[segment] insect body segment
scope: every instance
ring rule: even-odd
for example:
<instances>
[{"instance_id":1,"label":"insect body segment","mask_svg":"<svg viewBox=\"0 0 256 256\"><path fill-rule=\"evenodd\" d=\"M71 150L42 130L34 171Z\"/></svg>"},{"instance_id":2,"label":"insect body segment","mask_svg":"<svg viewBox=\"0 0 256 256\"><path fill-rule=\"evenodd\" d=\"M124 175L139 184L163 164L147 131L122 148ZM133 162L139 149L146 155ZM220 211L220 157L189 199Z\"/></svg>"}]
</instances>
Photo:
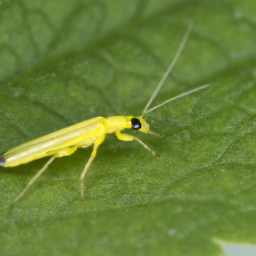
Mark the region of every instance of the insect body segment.
<instances>
[{"instance_id":1,"label":"insect body segment","mask_svg":"<svg viewBox=\"0 0 256 256\"><path fill-rule=\"evenodd\" d=\"M49 156L52 156L43 167L29 182L16 199L12 203L17 202L25 193L28 189L35 181L47 168L55 158L70 155L75 152L78 148L84 148L93 145L93 150L90 157L85 166L80 178L81 188L81 198L84 199L84 177L89 167L96 155L99 146L105 139L105 135L109 133L115 133L118 139L124 141L136 141L149 151L154 155L159 157L156 153L137 137L129 134L121 133L122 130L127 129L137 130L144 133L153 135L157 137L163 137L160 135L151 131L149 125L144 119L145 115L154 110L169 102L207 87L208 85L202 86L172 98L150 109L149 106L154 99L177 60L184 47L193 26L190 26L185 34L176 54L172 62L159 83L156 88L145 107L140 117L128 116L113 116L106 118L102 117L98 117L87 120L60 130L31 141L9 150L0 156L0 165L4 167L12 167L27 163L34 160Z\"/></svg>"},{"instance_id":2,"label":"insect body segment","mask_svg":"<svg viewBox=\"0 0 256 256\"><path fill-rule=\"evenodd\" d=\"M147 123L143 118L143 117L123 116L114 116L106 118L106 133L111 133L117 130L122 130L126 128L130 129L131 128L137 130L139 130L144 133L148 133L148 132L150 129L149 125Z\"/></svg>"},{"instance_id":3,"label":"insect body segment","mask_svg":"<svg viewBox=\"0 0 256 256\"><path fill-rule=\"evenodd\" d=\"M104 132L104 117L97 117L79 123L33 140L23 144L8 151L3 154L5 161L5 166L9 167L13 167L22 164L51 155L57 154L59 157L69 155L73 153L78 147L85 147L89 146L93 143L93 139L96 133L98 137L99 135Z\"/></svg>"}]
</instances>

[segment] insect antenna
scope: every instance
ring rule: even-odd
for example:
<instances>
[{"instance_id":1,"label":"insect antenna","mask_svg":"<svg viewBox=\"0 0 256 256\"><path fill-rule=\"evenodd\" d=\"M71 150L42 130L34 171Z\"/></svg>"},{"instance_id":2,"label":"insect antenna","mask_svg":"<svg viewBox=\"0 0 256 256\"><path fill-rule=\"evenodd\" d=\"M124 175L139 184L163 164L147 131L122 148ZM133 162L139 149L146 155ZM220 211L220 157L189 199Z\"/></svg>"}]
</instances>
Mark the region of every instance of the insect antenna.
<instances>
[{"instance_id":1,"label":"insect antenna","mask_svg":"<svg viewBox=\"0 0 256 256\"><path fill-rule=\"evenodd\" d=\"M160 81L152 95L146 105L142 112L142 116L143 115L149 112L147 111L152 102L157 95L162 86L166 79L169 74L177 61L180 55L183 50L189 36L192 30L193 26L193 22L191 22L185 34L184 35L182 40L177 51L173 60L165 73Z\"/></svg>"},{"instance_id":2,"label":"insect antenna","mask_svg":"<svg viewBox=\"0 0 256 256\"><path fill-rule=\"evenodd\" d=\"M201 86L186 92L174 97L169 99L158 105L146 111L143 115L144 116L148 113L168 103L182 97L195 92L203 89L208 87L210 85L208 84Z\"/></svg>"}]
</instances>

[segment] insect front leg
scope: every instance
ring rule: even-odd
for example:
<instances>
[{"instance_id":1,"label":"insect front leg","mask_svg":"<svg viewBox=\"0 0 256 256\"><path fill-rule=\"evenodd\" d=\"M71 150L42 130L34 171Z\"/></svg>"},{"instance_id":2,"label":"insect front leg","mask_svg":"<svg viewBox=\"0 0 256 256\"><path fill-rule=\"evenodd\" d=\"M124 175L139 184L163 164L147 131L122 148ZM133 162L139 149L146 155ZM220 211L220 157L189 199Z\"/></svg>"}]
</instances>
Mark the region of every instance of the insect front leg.
<instances>
[{"instance_id":1,"label":"insect front leg","mask_svg":"<svg viewBox=\"0 0 256 256\"><path fill-rule=\"evenodd\" d=\"M89 159L85 166L80 178L81 190L81 199L83 202L84 198L84 178L87 171L89 167L96 155L97 151L98 148L100 144L104 141L105 137L105 134L102 135L102 136L97 139L94 143L94 145L93 150Z\"/></svg>"},{"instance_id":2,"label":"insect front leg","mask_svg":"<svg viewBox=\"0 0 256 256\"><path fill-rule=\"evenodd\" d=\"M139 139L135 136L128 134L123 134L118 130L116 130L116 135L119 140L126 141L132 141L134 140L141 144L142 146L148 150L155 156L160 158L160 156L155 152Z\"/></svg>"}]
</instances>

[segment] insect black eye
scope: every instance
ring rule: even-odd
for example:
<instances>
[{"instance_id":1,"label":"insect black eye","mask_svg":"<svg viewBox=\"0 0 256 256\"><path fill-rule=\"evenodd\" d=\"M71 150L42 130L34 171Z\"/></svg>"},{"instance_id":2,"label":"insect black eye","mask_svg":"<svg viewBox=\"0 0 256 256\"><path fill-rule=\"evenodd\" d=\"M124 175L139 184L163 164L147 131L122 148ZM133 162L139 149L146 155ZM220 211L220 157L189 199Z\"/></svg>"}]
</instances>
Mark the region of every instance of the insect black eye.
<instances>
[{"instance_id":1,"label":"insect black eye","mask_svg":"<svg viewBox=\"0 0 256 256\"><path fill-rule=\"evenodd\" d=\"M132 118L131 121L132 125L132 129L137 130L141 128L141 124L140 120L136 118Z\"/></svg>"}]
</instances>

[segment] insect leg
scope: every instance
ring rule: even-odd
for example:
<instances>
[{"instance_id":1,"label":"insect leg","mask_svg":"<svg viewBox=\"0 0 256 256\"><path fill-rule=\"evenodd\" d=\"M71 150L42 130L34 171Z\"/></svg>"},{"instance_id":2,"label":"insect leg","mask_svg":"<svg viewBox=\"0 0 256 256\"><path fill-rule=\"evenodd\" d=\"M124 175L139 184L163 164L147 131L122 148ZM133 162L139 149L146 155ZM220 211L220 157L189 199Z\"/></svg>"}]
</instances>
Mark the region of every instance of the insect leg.
<instances>
[{"instance_id":1,"label":"insect leg","mask_svg":"<svg viewBox=\"0 0 256 256\"><path fill-rule=\"evenodd\" d=\"M42 169L38 171L36 175L33 177L22 191L18 197L16 197L16 199L10 204L13 204L17 202L26 192L29 188L36 180L46 169L52 162L57 156L58 155L53 155L49 160L43 167Z\"/></svg>"},{"instance_id":2,"label":"insect leg","mask_svg":"<svg viewBox=\"0 0 256 256\"><path fill-rule=\"evenodd\" d=\"M96 155L97 151L98 148L100 144L104 141L105 137L105 134L102 135L102 136L97 139L94 143L94 145L93 150L89 159L85 166L80 178L81 192L81 199L83 202L84 198L84 178L87 171L89 167Z\"/></svg>"},{"instance_id":3,"label":"insect leg","mask_svg":"<svg viewBox=\"0 0 256 256\"><path fill-rule=\"evenodd\" d=\"M116 130L116 135L119 140L126 141L131 141L135 140L139 143L145 148L150 151L153 155L160 158L160 156L155 152L139 139L135 136L127 134L123 134L118 130Z\"/></svg>"}]
</instances>

